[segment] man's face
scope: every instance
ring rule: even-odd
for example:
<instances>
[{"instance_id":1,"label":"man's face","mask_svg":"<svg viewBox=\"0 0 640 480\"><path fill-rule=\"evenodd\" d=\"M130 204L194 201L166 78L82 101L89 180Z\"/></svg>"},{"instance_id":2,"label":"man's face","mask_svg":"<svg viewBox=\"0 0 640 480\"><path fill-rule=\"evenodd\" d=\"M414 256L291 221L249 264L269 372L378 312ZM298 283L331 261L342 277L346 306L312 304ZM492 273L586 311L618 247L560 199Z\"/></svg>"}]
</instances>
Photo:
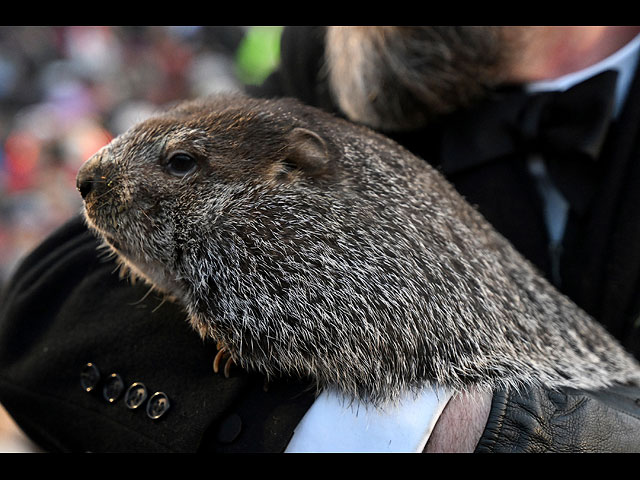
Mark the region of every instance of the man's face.
<instances>
[{"instance_id":1,"label":"man's face","mask_svg":"<svg viewBox=\"0 0 640 480\"><path fill-rule=\"evenodd\" d=\"M345 114L353 120L384 130L412 129L422 126L435 116L445 114L470 104L504 80L514 51L518 48L521 28L515 27L485 26L446 26L376 27L329 27L326 39L326 51L330 85L334 98Z\"/></svg>"}]
</instances>

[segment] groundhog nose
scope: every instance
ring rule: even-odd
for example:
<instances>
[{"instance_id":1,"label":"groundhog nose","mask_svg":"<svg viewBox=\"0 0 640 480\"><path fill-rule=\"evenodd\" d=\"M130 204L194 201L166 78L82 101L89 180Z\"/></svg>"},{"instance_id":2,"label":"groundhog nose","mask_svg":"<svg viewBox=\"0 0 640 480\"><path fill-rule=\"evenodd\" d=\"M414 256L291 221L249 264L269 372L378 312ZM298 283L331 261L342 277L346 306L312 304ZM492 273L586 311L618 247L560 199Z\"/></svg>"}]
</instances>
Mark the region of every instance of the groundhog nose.
<instances>
[{"instance_id":1,"label":"groundhog nose","mask_svg":"<svg viewBox=\"0 0 640 480\"><path fill-rule=\"evenodd\" d=\"M88 161L79 169L76 179L76 186L83 199L87 199L86 198L93 188L95 176L92 169L88 168Z\"/></svg>"},{"instance_id":2,"label":"groundhog nose","mask_svg":"<svg viewBox=\"0 0 640 480\"><path fill-rule=\"evenodd\" d=\"M84 163L79 170L76 177L76 186L83 199L86 199L90 192L96 189L102 178L101 168L100 168L102 160L102 152L99 152Z\"/></svg>"}]
</instances>

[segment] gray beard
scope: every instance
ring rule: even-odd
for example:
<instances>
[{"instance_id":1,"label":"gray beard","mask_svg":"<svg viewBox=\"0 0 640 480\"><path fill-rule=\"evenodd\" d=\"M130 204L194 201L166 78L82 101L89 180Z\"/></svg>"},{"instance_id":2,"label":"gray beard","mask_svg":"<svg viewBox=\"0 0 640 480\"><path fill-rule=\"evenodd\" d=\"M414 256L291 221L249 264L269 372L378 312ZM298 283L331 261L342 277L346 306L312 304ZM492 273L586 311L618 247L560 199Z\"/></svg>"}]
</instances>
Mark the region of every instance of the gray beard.
<instances>
[{"instance_id":1,"label":"gray beard","mask_svg":"<svg viewBox=\"0 0 640 480\"><path fill-rule=\"evenodd\" d=\"M349 119L385 131L407 130L422 127L436 117L470 105L481 98L503 81L514 52L517 48L517 27L509 27L511 35L507 41L505 27L485 26L433 26L411 27L328 27L326 39L326 58L330 88L335 101Z\"/></svg>"}]
</instances>

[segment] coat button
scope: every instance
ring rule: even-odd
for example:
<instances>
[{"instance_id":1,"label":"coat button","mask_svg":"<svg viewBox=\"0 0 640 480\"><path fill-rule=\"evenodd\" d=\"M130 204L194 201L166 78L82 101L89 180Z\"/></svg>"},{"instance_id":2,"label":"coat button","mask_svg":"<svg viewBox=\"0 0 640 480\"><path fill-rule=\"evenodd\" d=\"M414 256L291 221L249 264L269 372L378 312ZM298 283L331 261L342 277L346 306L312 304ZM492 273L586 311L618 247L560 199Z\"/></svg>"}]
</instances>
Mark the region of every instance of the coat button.
<instances>
[{"instance_id":1,"label":"coat button","mask_svg":"<svg viewBox=\"0 0 640 480\"><path fill-rule=\"evenodd\" d=\"M80 375L80 382L83 389L87 392L93 391L99 382L101 377L100 372L96 365L92 363L87 363L82 369Z\"/></svg>"},{"instance_id":2,"label":"coat button","mask_svg":"<svg viewBox=\"0 0 640 480\"><path fill-rule=\"evenodd\" d=\"M139 382L135 382L129 387L125 393L124 401L127 407L131 409L135 409L144 403L147 397L147 390L144 384Z\"/></svg>"},{"instance_id":3,"label":"coat button","mask_svg":"<svg viewBox=\"0 0 640 480\"><path fill-rule=\"evenodd\" d=\"M116 373L112 373L105 381L103 389L103 396L109 403L113 403L119 398L122 393L124 389L124 383L121 377Z\"/></svg>"},{"instance_id":4,"label":"coat button","mask_svg":"<svg viewBox=\"0 0 640 480\"><path fill-rule=\"evenodd\" d=\"M152 419L156 420L163 416L167 411L169 409L170 405L169 399L165 393L161 392L155 392L150 398L147 404L146 411L147 415Z\"/></svg>"},{"instance_id":5,"label":"coat button","mask_svg":"<svg viewBox=\"0 0 640 480\"><path fill-rule=\"evenodd\" d=\"M222 443L231 443L237 438L241 431L242 427L242 422L240 416L236 414L232 414L224 420L220 425L218 429L217 436L217 440Z\"/></svg>"}]
</instances>

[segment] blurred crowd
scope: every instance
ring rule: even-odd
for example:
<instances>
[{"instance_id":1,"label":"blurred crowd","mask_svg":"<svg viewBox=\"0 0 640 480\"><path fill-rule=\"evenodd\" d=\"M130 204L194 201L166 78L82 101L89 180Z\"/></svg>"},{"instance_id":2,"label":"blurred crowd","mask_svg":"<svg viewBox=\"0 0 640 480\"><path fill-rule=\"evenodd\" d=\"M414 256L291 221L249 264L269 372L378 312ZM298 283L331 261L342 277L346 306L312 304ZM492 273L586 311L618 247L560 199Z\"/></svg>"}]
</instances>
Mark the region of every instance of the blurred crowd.
<instances>
[{"instance_id":1,"label":"blurred crowd","mask_svg":"<svg viewBox=\"0 0 640 480\"><path fill-rule=\"evenodd\" d=\"M243 83L258 82L277 61L276 46L266 53L263 39L269 38L276 44L278 27L136 27L78 27L0 27L0 288L20 259L49 233L81 209L80 197L75 188L75 175L81 164L112 138L161 107L182 99L241 88Z\"/></svg>"}]
</instances>

